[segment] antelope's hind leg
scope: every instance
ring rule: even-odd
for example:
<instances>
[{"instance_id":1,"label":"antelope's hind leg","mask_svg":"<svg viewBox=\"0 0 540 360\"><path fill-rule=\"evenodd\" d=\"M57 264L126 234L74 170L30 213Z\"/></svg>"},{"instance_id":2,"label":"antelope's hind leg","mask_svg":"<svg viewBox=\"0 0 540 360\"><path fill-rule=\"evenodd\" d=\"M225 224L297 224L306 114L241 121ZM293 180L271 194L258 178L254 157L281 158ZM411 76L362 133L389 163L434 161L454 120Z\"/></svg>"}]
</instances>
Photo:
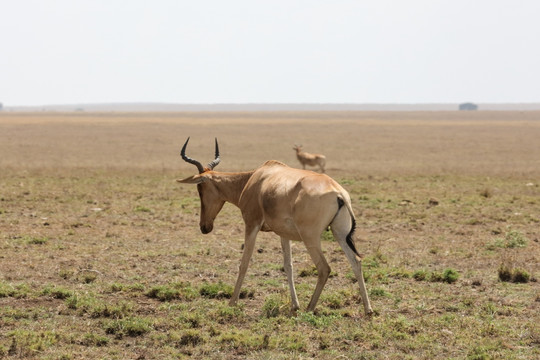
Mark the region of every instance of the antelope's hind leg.
<instances>
[{"instance_id":1,"label":"antelope's hind leg","mask_svg":"<svg viewBox=\"0 0 540 360\"><path fill-rule=\"evenodd\" d=\"M362 271L361 260L357 253L346 240L352 226L352 222L350 219L350 215L346 209L342 209L338 214L331 225L331 229L335 239L341 246L352 268L358 283L363 303L364 310L367 315L371 315L373 311L371 307Z\"/></svg>"}]
</instances>

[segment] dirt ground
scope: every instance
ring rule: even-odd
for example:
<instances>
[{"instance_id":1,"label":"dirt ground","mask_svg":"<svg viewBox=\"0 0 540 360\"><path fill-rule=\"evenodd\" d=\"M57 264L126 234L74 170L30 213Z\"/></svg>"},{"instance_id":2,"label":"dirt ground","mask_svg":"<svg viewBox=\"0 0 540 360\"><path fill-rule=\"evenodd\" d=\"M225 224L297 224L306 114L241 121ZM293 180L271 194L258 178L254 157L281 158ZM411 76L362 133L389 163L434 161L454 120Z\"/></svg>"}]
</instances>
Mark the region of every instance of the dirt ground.
<instances>
[{"instance_id":1,"label":"dirt ground","mask_svg":"<svg viewBox=\"0 0 540 360\"><path fill-rule=\"evenodd\" d=\"M522 175L537 175L540 171L540 112L502 112L344 112L296 113L208 113L61 114L20 114L0 113L0 166L24 169L68 167L158 169L188 171L189 166L180 160L178 153L186 138L191 135L190 153L199 158L210 159L213 154L213 139L217 136L222 150L222 170L243 170L255 168L267 159L276 159L296 167L297 163L292 148L293 144L302 144L305 151L326 154L330 175L342 172L362 175L395 174L439 174L444 173L511 176Z\"/></svg>"},{"instance_id":2,"label":"dirt ground","mask_svg":"<svg viewBox=\"0 0 540 360\"><path fill-rule=\"evenodd\" d=\"M0 358L82 359L86 358L133 359L209 358L214 359L449 359L537 359L540 355L540 160L540 112L453 112L78 113L0 113ZM338 245L323 235L323 248L333 271L315 313L291 314L279 240L274 234L260 234L244 286L248 295L237 308L228 307L225 297L235 280L242 251L243 225L239 210L230 204L223 208L210 235L199 232L199 200L195 188L174 181L193 174L196 168L180 159L179 150L189 135L188 155L205 164L213 159L214 137L218 138L222 156L218 171L250 170L272 158L300 168L292 146L301 143L306 151L326 154L327 172L350 192L358 226L356 245L363 254L367 285L376 316L365 318L351 269ZM306 307L317 279L302 243L292 244L297 286L301 306ZM208 296L208 285L218 286L217 296ZM503 281L504 270L515 278Z\"/></svg>"}]
</instances>

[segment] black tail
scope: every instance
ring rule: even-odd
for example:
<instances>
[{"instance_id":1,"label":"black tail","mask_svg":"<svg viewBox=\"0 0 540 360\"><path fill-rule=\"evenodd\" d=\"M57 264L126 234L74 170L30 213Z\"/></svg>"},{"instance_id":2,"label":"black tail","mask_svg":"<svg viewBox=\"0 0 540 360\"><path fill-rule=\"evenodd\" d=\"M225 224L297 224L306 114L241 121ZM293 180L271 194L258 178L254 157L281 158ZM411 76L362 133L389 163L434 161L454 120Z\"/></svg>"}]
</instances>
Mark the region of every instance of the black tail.
<instances>
[{"instance_id":1,"label":"black tail","mask_svg":"<svg viewBox=\"0 0 540 360\"><path fill-rule=\"evenodd\" d=\"M360 256L355 246L354 242L353 237L356 227L356 223L355 218L351 216L352 223L352 227L349 233L346 238L346 241L348 245L355 254L356 256L360 258Z\"/></svg>"}]
</instances>

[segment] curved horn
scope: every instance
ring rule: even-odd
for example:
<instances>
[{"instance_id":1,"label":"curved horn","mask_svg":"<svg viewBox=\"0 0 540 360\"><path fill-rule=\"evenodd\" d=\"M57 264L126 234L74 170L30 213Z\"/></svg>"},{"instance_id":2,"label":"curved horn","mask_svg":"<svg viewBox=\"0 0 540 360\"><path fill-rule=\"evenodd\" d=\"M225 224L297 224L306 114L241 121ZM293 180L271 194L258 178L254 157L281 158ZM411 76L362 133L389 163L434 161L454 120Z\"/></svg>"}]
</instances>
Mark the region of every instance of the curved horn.
<instances>
[{"instance_id":1,"label":"curved horn","mask_svg":"<svg viewBox=\"0 0 540 360\"><path fill-rule=\"evenodd\" d=\"M208 164L208 168L211 170L220 163L219 150L217 138L215 138L215 158L212 162Z\"/></svg>"},{"instance_id":2,"label":"curved horn","mask_svg":"<svg viewBox=\"0 0 540 360\"><path fill-rule=\"evenodd\" d=\"M200 174L204 172L204 169L201 163L198 161L190 158L185 155L185 151L188 143L190 139L190 137L188 137L184 145L183 146L180 154L183 160L196 166Z\"/></svg>"}]
</instances>

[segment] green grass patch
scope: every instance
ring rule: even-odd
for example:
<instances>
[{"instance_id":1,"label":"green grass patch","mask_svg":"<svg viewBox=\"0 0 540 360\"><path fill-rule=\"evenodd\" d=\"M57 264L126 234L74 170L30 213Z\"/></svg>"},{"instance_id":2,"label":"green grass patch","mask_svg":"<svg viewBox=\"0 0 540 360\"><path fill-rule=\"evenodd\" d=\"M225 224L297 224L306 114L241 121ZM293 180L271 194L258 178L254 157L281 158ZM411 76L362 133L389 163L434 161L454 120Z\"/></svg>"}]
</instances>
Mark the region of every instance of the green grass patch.
<instances>
[{"instance_id":1,"label":"green grass patch","mask_svg":"<svg viewBox=\"0 0 540 360\"><path fill-rule=\"evenodd\" d=\"M23 283L15 285L7 283L0 282L0 298L7 297L17 298L19 299L28 297L31 291L28 285Z\"/></svg>"},{"instance_id":2,"label":"green grass patch","mask_svg":"<svg viewBox=\"0 0 540 360\"><path fill-rule=\"evenodd\" d=\"M20 330L14 330L7 333L7 337L12 339L8 354L12 355L16 355L21 358L33 357L36 354L47 350L59 342L59 335L53 331L42 331Z\"/></svg>"},{"instance_id":3,"label":"green grass patch","mask_svg":"<svg viewBox=\"0 0 540 360\"><path fill-rule=\"evenodd\" d=\"M178 283L172 283L165 285L156 286L152 288L145 293L146 296L157 299L161 301L182 300L191 300L195 299L198 295L196 290L192 287L190 283L186 282L180 282Z\"/></svg>"},{"instance_id":4,"label":"green grass patch","mask_svg":"<svg viewBox=\"0 0 540 360\"><path fill-rule=\"evenodd\" d=\"M326 328L339 319L343 317L338 314L321 314L319 315L312 312L299 312L297 317L297 321L301 323L306 323L314 327L321 328Z\"/></svg>"},{"instance_id":5,"label":"green grass patch","mask_svg":"<svg viewBox=\"0 0 540 360\"><path fill-rule=\"evenodd\" d=\"M217 306L213 308L213 310L209 312L211 314L211 318L221 324L225 324L230 323L234 321L239 321L245 318L244 306L242 304L235 306L230 306L227 304L220 302Z\"/></svg>"},{"instance_id":6,"label":"green grass patch","mask_svg":"<svg viewBox=\"0 0 540 360\"><path fill-rule=\"evenodd\" d=\"M151 320L145 318L133 317L128 317L130 318L112 320L104 324L103 328L107 334L111 334L116 336L117 338L121 338L125 336L136 337L147 333L153 330L153 325Z\"/></svg>"},{"instance_id":7,"label":"green grass patch","mask_svg":"<svg viewBox=\"0 0 540 360\"><path fill-rule=\"evenodd\" d=\"M73 291L70 290L62 287L52 285L48 285L42 290L41 295L46 296L50 296L57 299L66 299L72 296L73 296Z\"/></svg>"},{"instance_id":8,"label":"green grass patch","mask_svg":"<svg viewBox=\"0 0 540 360\"><path fill-rule=\"evenodd\" d=\"M528 239L520 231L514 230L510 230L505 233L504 238L497 238L492 242L485 246L489 250L495 250L498 248L514 249L515 248L525 248L528 243Z\"/></svg>"},{"instance_id":9,"label":"green grass patch","mask_svg":"<svg viewBox=\"0 0 540 360\"><path fill-rule=\"evenodd\" d=\"M442 282L451 284L456 282L459 278L459 273L455 270L450 268L443 271L444 272L422 270L424 269L415 271L412 276L415 280L419 281Z\"/></svg>"},{"instance_id":10,"label":"green grass patch","mask_svg":"<svg viewBox=\"0 0 540 360\"><path fill-rule=\"evenodd\" d=\"M222 334L218 337L218 341L225 347L230 347L240 352L246 352L257 351L261 350L268 349L270 345L270 336L268 335L255 334L248 330L242 330L234 328Z\"/></svg>"},{"instance_id":11,"label":"green grass patch","mask_svg":"<svg viewBox=\"0 0 540 360\"><path fill-rule=\"evenodd\" d=\"M385 290L381 288L372 288L369 292L370 296L373 297L391 297L391 294L389 293Z\"/></svg>"},{"instance_id":12,"label":"green grass patch","mask_svg":"<svg viewBox=\"0 0 540 360\"><path fill-rule=\"evenodd\" d=\"M200 330L190 329L183 331L178 337L178 338L175 342L177 346L181 347L186 346L198 346L204 343L205 343L205 338L203 334Z\"/></svg>"},{"instance_id":13,"label":"green grass patch","mask_svg":"<svg viewBox=\"0 0 540 360\"><path fill-rule=\"evenodd\" d=\"M42 245L46 244L49 240L49 238L47 237L39 237L25 236L23 238L26 243L32 245Z\"/></svg>"},{"instance_id":14,"label":"green grass patch","mask_svg":"<svg viewBox=\"0 0 540 360\"><path fill-rule=\"evenodd\" d=\"M220 281L217 283L206 283L201 286L199 290L200 295L204 297L214 299L218 299L231 298L233 291L233 287Z\"/></svg>"},{"instance_id":15,"label":"green grass patch","mask_svg":"<svg viewBox=\"0 0 540 360\"><path fill-rule=\"evenodd\" d=\"M101 335L93 333L85 333L79 343L82 345L90 347L101 347L106 346L109 344L110 340L108 337Z\"/></svg>"},{"instance_id":16,"label":"green grass patch","mask_svg":"<svg viewBox=\"0 0 540 360\"><path fill-rule=\"evenodd\" d=\"M129 316L133 311L134 305L126 301L121 301L117 303L109 303L92 295L84 295L74 294L65 300L65 301L68 308L75 310L81 315L85 314L93 318L98 318L102 317L111 318L123 318Z\"/></svg>"},{"instance_id":17,"label":"green grass patch","mask_svg":"<svg viewBox=\"0 0 540 360\"><path fill-rule=\"evenodd\" d=\"M282 297L274 294L267 297L263 305L262 310L263 316L267 318L271 318L279 316L287 305L283 301Z\"/></svg>"},{"instance_id":18,"label":"green grass patch","mask_svg":"<svg viewBox=\"0 0 540 360\"><path fill-rule=\"evenodd\" d=\"M141 205L137 205L133 210L135 211L133 212L151 213L152 213L152 210L149 208Z\"/></svg>"}]
</instances>

